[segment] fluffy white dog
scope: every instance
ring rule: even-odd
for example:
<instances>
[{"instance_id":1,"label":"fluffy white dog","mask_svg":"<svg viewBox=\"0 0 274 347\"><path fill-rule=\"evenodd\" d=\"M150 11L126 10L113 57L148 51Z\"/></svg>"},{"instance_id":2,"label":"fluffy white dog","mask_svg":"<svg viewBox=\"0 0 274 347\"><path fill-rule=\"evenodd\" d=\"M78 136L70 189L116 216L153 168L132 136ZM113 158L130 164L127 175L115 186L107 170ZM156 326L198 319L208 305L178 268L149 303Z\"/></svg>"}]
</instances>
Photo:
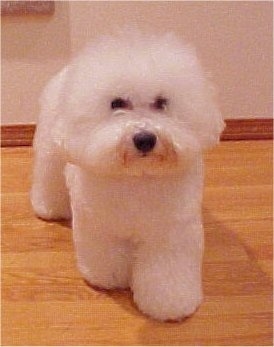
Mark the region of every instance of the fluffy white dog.
<instances>
[{"instance_id":1,"label":"fluffy white dog","mask_svg":"<svg viewBox=\"0 0 274 347\"><path fill-rule=\"evenodd\" d=\"M42 109L34 142L35 152L34 176L31 198L36 215L47 219L73 218L73 232L79 269L87 281L102 288L131 288L137 305L145 314L160 320L177 320L190 315L197 309L202 299L202 282L201 277L203 246L203 230L201 216L203 181L202 151L218 142L223 126L222 117L213 99L212 89L201 68L194 50L170 34L161 36L128 33L114 37L104 37L89 46L54 78L47 86L41 101Z\"/></svg>"}]
</instances>

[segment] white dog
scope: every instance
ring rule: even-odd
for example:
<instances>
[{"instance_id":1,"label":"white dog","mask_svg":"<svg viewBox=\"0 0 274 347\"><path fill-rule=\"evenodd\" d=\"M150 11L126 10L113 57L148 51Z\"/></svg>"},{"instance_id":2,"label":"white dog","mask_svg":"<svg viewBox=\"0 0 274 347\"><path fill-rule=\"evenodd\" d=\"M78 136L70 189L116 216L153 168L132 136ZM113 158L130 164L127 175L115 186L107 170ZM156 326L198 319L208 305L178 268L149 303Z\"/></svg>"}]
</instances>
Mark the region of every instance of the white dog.
<instances>
[{"instance_id":1,"label":"white dog","mask_svg":"<svg viewBox=\"0 0 274 347\"><path fill-rule=\"evenodd\" d=\"M42 109L34 142L35 152L34 176L31 198L35 213L43 219L70 218L72 213L74 238L79 269L87 281L102 288L132 288L136 305L146 314L158 320L177 320L190 315L197 309L202 299L201 275L203 247L203 230L201 216L203 181L202 151L218 142L223 126L222 117L213 99L212 89L203 72L193 49L170 34L161 37L136 33L105 37L90 45L50 82L42 96Z\"/></svg>"}]
</instances>

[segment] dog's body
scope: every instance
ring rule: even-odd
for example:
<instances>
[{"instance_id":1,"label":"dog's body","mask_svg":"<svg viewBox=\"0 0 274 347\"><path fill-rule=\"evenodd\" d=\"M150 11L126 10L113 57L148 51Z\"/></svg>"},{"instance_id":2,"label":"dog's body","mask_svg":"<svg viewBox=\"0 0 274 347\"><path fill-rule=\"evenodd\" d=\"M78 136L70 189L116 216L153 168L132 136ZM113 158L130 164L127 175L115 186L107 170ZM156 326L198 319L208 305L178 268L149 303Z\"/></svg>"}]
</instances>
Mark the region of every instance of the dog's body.
<instances>
[{"instance_id":1,"label":"dog's body","mask_svg":"<svg viewBox=\"0 0 274 347\"><path fill-rule=\"evenodd\" d=\"M188 316L196 310L202 299L201 271L203 248L203 231L201 217L201 207L203 183L202 150L216 143L223 128L222 118L212 98L209 84L203 74L194 52L172 36L156 37L136 34L127 37L105 38L88 48L48 84L42 100L42 110L35 138L36 153L32 194L32 202L34 209L39 216L46 219L70 218L72 213L74 238L79 268L84 276L91 284L105 288L132 288L134 299L141 311L159 320L178 319Z\"/></svg>"}]
</instances>

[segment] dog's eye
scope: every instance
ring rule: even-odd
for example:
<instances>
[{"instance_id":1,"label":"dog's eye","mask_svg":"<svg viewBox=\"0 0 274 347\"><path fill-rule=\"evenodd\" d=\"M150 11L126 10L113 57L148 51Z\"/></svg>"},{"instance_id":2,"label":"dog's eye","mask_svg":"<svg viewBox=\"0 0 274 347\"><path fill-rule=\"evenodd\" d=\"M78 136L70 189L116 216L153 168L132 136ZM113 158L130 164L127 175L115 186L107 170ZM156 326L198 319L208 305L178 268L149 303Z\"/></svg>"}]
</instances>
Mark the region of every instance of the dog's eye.
<instances>
[{"instance_id":1,"label":"dog's eye","mask_svg":"<svg viewBox=\"0 0 274 347\"><path fill-rule=\"evenodd\" d=\"M129 101L121 98L118 98L114 99L111 103L111 109L127 109L131 108L131 105Z\"/></svg>"},{"instance_id":2,"label":"dog's eye","mask_svg":"<svg viewBox=\"0 0 274 347\"><path fill-rule=\"evenodd\" d=\"M168 105L168 101L167 99L162 97L158 97L158 99L157 97L152 105L153 108L157 110L164 110L166 109Z\"/></svg>"}]
</instances>

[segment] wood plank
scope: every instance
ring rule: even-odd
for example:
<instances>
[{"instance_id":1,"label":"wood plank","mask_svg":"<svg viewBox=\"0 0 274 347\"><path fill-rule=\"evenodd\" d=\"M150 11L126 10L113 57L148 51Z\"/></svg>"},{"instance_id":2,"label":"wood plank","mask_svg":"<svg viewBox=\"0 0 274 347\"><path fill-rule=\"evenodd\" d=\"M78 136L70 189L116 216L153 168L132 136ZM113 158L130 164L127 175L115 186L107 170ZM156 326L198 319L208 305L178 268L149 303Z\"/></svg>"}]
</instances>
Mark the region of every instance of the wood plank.
<instances>
[{"instance_id":1,"label":"wood plank","mask_svg":"<svg viewBox=\"0 0 274 347\"><path fill-rule=\"evenodd\" d=\"M35 217L29 201L29 192L31 181L32 147L9 147L1 149L2 155L2 345L9 345L154 345L273 345L272 332L272 242L272 141L225 141L205 155L206 168L203 210L205 230L205 248L203 278L205 300L194 316L180 323L161 323L153 321L140 313L132 302L132 294L128 291L99 291L87 286L77 269L69 223L46 222Z\"/></svg>"},{"instance_id":2,"label":"wood plank","mask_svg":"<svg viewBox=\"0 0 274 347\"><path fill-rule=\"evenodd\" d=\"M273 139L273 119L226 119L226 127L221 137L221 141L228 140L250 140ZM16 146L31 146L35 130L35 124L16 124L14 125L1 125L1 147Z\"/></svg>"}]
</instances>

